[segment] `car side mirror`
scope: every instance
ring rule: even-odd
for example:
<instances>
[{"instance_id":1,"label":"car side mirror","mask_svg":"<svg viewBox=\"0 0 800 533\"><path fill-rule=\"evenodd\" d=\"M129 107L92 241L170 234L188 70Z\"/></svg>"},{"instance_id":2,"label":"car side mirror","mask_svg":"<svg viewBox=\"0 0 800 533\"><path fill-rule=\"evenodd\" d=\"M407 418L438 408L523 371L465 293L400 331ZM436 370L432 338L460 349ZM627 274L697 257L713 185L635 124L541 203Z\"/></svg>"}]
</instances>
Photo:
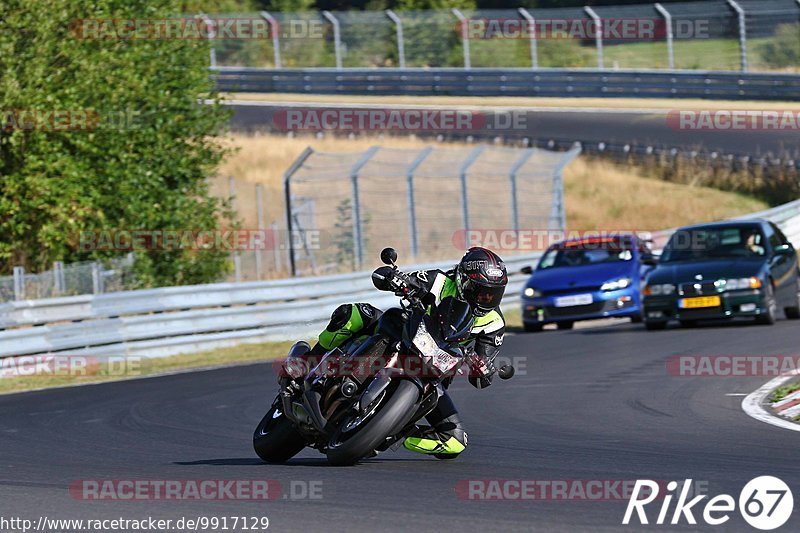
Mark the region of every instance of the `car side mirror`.
<instances>
[{"instance_id":1,"label":"car side mirror","mask_svg":"<svg viewBox=\"0 0 800 533\"><path fill-rule=\"evenodd\" d=\"M527 266L522 267L520 271L522 274L529 275L533 273L533 268L529 265L525 265Z\"/></svg>"},{"instance_id":2,"label":"car side mirror","mask_svg":"<svg viewBox=\"0 0 800 533\"><path fill-rule=\"evenodd\" d=\"M791 255L795 252L794 251L791 245L786 244L776 247L774 251L776 255Z\"/></svg>"}]
</instances>

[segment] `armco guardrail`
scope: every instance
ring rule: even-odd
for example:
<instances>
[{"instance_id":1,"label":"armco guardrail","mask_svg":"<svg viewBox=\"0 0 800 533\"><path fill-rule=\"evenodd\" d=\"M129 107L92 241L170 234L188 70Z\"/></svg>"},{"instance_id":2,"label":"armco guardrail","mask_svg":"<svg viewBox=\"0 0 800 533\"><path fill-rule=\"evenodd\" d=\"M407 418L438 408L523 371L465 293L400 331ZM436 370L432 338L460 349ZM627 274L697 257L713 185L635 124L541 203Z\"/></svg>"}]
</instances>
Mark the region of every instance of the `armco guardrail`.
<instances>
[{"instance_id":1,"label":"armco guardrail","mask_svg":"<svg viewBox=\"0 0 800 533\"><path fill-rule=\"evenodd\" d=\"M350 301L367 301L383 309L398 302L393 295L379 292L372 287L368 271L352 274L270 281L178 287L10 303L0 307L0 323L9 330L0 331L0 355L10 356L56 352L75 354L161 356L250 342L293 339L315 334L327 322L331 310L340 303ZM780 226L792 242L800 245L800 199L788 204L741 218L768 218ZM504 305L515 305L527 277L518 273L521 267L536 262L540 253L505 258L511 274ZM671 231L653 233L654 248L661 249ZM405 268L449 268L450 262L410 266ZM43 324L31 327L18 326Z\"/></svg>"},{"instance_id":2,"label":"armco guardrail","mask_svg":"<svg viewBox=\"0 0 800 533\"><path fill-rule=\"evenodd\" d=\"M462 69L446 68L424 69L278 69L219 67L214 72L218 90L225 92L297 93L370 95L459 96L645 97L772 100L792 101L800 99L800 74L662 70L532 69Z\"/></svg>"}]
</instances>

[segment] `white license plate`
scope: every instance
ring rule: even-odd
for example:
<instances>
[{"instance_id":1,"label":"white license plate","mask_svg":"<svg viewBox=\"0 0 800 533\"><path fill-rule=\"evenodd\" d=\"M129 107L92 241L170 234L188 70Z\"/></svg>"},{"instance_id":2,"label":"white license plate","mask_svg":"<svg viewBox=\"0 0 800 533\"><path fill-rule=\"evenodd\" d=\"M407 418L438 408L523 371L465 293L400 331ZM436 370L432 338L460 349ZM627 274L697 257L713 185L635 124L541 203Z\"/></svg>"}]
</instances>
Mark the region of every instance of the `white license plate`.
<instances>
[{"instance_id":1,"label":"white license plate","mask_svg":"<svg viewBox=\"0 0 800 533\"><path fill-rule=\"evenodd\" d=\"M570 307L574 306L587 305L593 303L593 298L591 294L581 294L577 295L573 295L560 297L555 298L554 303L556 307Z\"/></svg>"}]
</instances>

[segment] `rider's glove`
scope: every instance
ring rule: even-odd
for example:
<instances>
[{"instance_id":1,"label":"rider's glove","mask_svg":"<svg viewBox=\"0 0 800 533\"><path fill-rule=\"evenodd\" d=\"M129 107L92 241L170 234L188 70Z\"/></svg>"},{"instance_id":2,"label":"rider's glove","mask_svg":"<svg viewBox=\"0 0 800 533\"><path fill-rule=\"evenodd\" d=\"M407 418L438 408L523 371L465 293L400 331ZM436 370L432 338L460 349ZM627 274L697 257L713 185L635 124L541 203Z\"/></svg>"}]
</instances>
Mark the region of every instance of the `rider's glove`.
<instances>
[{"instance_id":1,"label":"rider's glove","mask_svg":"<svg viewBox=\"0 0 800 533\"><path fill-rule=\"evenodd\" d=\"M491 385L492 381L492 377L496 371L492 360L486 359L474 352L468 355L470 370L468 379L471 384L478 389L482 389Z\"/></svg>"}]
</instances>

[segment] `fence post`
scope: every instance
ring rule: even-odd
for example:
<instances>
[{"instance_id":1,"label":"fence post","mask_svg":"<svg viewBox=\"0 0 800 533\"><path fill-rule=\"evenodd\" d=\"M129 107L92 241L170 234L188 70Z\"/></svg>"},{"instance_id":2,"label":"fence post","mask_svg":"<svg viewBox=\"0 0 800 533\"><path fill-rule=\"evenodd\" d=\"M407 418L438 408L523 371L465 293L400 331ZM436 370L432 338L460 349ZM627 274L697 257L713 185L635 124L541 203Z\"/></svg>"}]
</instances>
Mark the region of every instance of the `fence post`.
<instances>
[{"instance_id":1,"label":"fence post","mask_svg":"<svg viewBox=\"0 0 800 533\"><path fill-rule=\"evenodd\" d=\"M520 7L518 11L527 21L529 28L529 42L531 62L531 69L538 69L538 61L537 38L535 20L533 16L524 8Z\"/></svg>"},{"instance_id":2,"label":"fence post","mask_svg":"<svg viewBox=\"0 0 800 533\"><path fill-rule=\"evenodd\" d=\"M655 3L654 6L657 11L664 17L667 31L666 35L668 51L668 62L670 70L675 68L674 55L674 44L673 40L674 38L672 26L672 17L668 10L659 3Z\"/></svg>"},{"instance_id":3,"label":"fence post","mask_svg":"<svg viewBox=\"0 0 800 533\"><path fill-rule=\"evenodd\" d=\"M468 28L468 24L467 20L457 8L452 8L452 12L458 19L460 23L464 62L464 69L471 69L471 64Z\"/></svg>"},{"instance_id":4,"label":"fence post","mask_svg":"<svg viewBox=\"0 0 800 533\"><path fill-rule=\"evenodd\" d=\"M576 142L570 150L565 153L555 168L553 176L553 203L549 226L549 230L563 231L566 230L566 218L564 206L563 191L563 169L578 156L582 150L580 143Z\"/></svg>"},{"instance_id":5,"label":"fence post","mask_svg":"<svg viewBox=\"0 0 800 533\"><path fill-rule=\"evenodd\" d=\"M101 270L99 262L93 262L91 265L92 274L93 294L103 294L103 279Z\"/></svg>"},{"instance_id":6,"label":"fence post","mask_svg":"<svg viewBox=\"0 0 800 533\"><path fill-rule=\"evenodd\" d=\"M469 219L468 197L467 182L467 173L469 168L481 154L486 146L483 145L479 145L469 153L469 154L462 164L459 170L459 176L461 188L462 218L465 234L466 235L470 228Z\"/></svg>"},{"instance_id":7,"label":"fence post","mask_svg":"<svg viewBox=\"0 0 800 533\"><path fill-rule=\"evenodd\" d=\"M242 278L241 265L241 254L238 249L232 252L232 256L234 267L235 281L240 282ZM235 212L237 203L236 201L235 180L233 176L228 176L229 199L231 203L231 207Z\"/></svg>"},{"instance_id":8,"label":"fence post","mask_svg":"<svg viewBox=\"0 0 800 533\"><path fill-rule=\"evenodd\" d=\"M208 28L208 40L211 46L210 51L210 68L214 69L217 65L216 58L216 53L213 40L214 40L216 36L216 32L214 28L214 24L208 16L204 13L200 13L200 16Z\"/></svg>"},{"instance_id":9,"label":"fence post","mask_svg":"<svg viewBox=\"0 0 800 533\"><path fill-rule=\"evenodd\" d=\"M273 46L274 65L276 69L282 68L282 65L280 51L279 30L279 26L275 18L267 11L261 11L262 17L267 20L270 26L270 30Z\"/></svg>"},{"instance_id":10,"label":"fence post","mask_svg":"<svg viewBox=\"0 0 800 533\"><path fill-rule=\"evenodd\" d=\"M748 69L747 52L746 45L747 41L746 32L746 18L744 9L734 0L727 0L728 4L735 10L738 16L739 34L740 60L741 70L745 73Z\"/></svg>"},{"instance_id":11,"label":"fence post","mask_svg":"<svg viewBox=\"0 0 800 533\"><path fill-rule=\"evenodd\" d=\"M54 286L55 292L58 296L62 294L66 291L65 285L64 266L63 261L55 261L53 264Z\"/></svg>"},{"instance_id":12,"label":"fence post","mask_svg":"<svg viewBox=\"0 0 800 533\"><path fill-rule=\"evenodd\" d=\"M331 22L334 34L334 49L335 53L336 67L338 70L342 70L341 42L340 27L339 22L330 11L325 10L321 12L325 18Z\"/></svg>"},{"instance_id":13,"label":"fence post","mask_svg":"<svg viewBox=\"0 0 800 533\"><path fill-rule=\"evenodd\" d=\"M603 31L602 26L602 21L596 12L590 6L585 6L584 9L587 14L592 18L596 25L596 32L595 37L597 49L598 69L604 69L603 39L602 34Z\"/></svg>"},{"instance_id":14,"label":"fence post","mask_svg":"<svg viewBox=\"0 0 800 533\"><path fill-rule=\"evenodd\" d=\"M352 200L353 227L354 245L354 262L355 270L359 269L363 262L363 232L361 211L358 182L358 175L363 167L374 155L379 150L380 146L371 146L364 154L351 168Z\"/></svg>"},{"instance_id":15,"label":"fence post","mask_svg":"<svg viewBox=\"0 0 800 533\"><path fill-rule=\"evenodd\" d=\"M258 183L255 185L256 203L257 226L259 237L257 249L255 251L256 279L260 281L262 278L262 270L263 250L266 243L267 242L265 230L263 206L263 188L262 184ZM253 242L251 238L249 242Z\"/></svg>"},{"instance_id":16,"label":"fence post","mask_svg":"<svg viewBox=\"0 0 800 533\"><path fill-rule=\"evenodd\" d=\"M24 267L20 266L14 266L13 269L13 279L14 295L15 301L20 301L25 299L25 271Z\"/></svg>"},{"instance_id":17,"label":"fence post","mask_svg":"<svg viewBox=\"0 0 800 533\"><path fill-rule=\"evenodd\" d=\"M418 254L418 236L417 231L415 202L414 185L414 173L419 166L428 156L433 151L433 147L429 146L421 151L407 169L406 178L407 176L407 190L410 224L409 228L410 236L410 246L412 259L416 258Z\"/></svg>"},{"instance_id":18,"label":"fence post","mask_svg":"<svg viewBox=\"0 0 800 533\"><path fill-rule=\"evenodd\" d=\"M296 265L294 253L293 224L293 218L291 196L290 183L292 177L308 158L313 153L313 149L309 146L303 152L291 165L284 174L284 189L286 212L287 218L288 252L290 271L292 277L296 276Z\"/></svg>"},{"instance_id":19,"label":"fence post","mask_svg":"<svg viewBox=\"0 0 800 533\"><path fill-rule=\"evenodd\" d=\"M396 31L397 44L398 52L399 68L404 69L405 67L405 60L404 39L402 21L391 9L387 9L385 12L395 25Z\"/></svg>"},{"instance_id":20,"label":"fence post","mask_svg":"<svg viewBox=\"0 0 800 533\"><path fill-rule=\"evenodd\" d=\"M525 150L521 157L512 165L509 174L511 193L511 208L512 226L515 231L519 231L519 217L517 193L517 174L520 170L535 152L535 149L531 148Z\"/></svg>"}]
</instances>

